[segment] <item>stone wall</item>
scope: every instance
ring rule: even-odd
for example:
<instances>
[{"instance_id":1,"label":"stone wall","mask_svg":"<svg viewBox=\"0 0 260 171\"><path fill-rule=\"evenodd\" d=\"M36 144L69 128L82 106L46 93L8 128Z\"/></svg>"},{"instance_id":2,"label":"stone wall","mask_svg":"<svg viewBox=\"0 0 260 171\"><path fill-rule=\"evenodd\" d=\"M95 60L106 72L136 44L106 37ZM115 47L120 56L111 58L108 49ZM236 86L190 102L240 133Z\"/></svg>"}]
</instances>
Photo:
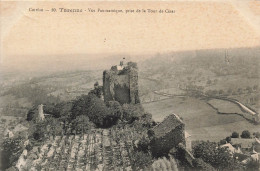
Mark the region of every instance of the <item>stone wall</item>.
<instances>
[{"instance_id":1,"label":"stone wall","mask_svg":"<svg viewBox=\"0 0 260 171\"><path fill-rule=\"evenodd\" d=\"M136 68L128 67L118 71L114 65L108 72L107 70L103 72L103 85L104 101L106 102L114 100L120 102L118 103L123 104L127 103L136 104L140 103L138 92L138 71Z\"/></svg>"},{"instance_id":2,"label":"stone wall","mask_svg":"<svg viewBox=\"0 0 260 171\"><path fill-rule=\"evenodd\" d=\"M169 151L173 148L177 147L179 143L186 145L185 138L185 125L183 124L181 124L174 129L163 136L161 137L154 137L151 141L151 148L153 156L157 157L166 156L168 155Z\"/></svg>"}]
</instances>

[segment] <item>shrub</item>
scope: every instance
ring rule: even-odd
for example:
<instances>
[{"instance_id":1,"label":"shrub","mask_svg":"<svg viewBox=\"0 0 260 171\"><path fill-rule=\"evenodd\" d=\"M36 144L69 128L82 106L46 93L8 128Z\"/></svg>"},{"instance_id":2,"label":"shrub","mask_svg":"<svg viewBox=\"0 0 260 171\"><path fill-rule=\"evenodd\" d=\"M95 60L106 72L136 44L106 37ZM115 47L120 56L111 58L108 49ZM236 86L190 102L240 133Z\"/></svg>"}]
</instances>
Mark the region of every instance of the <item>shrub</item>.
<instances>
[{"instance_id":1,"label":"shrub","mask_svg":"<svg viewBox=\"0 0 260 171\"><path fill-rule=\"evenodd\" d=\"M231 136L231 138L239 138L239 133L235 132L233 132Z\"/></svg>"},{"instance_id":2,"label":"shrub","mask_svg":"<svg viewBox=\"0 0 260 171\"><path fill-rule=\"evenodd\" d=\"M141 151L137 151L133 153L132 158L132 166L134 169L132 170L140 170L145 168L146 167L150 166L152 163L152 157L149 153L145 153Z\"/></svg>"},{"instance_id":3,"label":"shrub","mask_svg":"<svg viewBox=\"0 0 260 171\"><path fill-rule=\"evenodd\" d=\"M212 142L207 141L209 142L202 141L201 143L195 146L194 145L193 151L195 159L196 158L200 158L205 162L211 165L215 168L221 170L237 170L241 168L241 165L234 159L233 158L230 153L223 148L219 148L217 144L218 143Z\"/></svg>"},{"instance_id":4,"label":"shrub","mask_svg":"<svg viewBox=\"0 0 260 171\"><path fill-rule=\"evenodd\" d=\"M194 166L194 170L205 171L215 171L215 169L209 164L205 162L200 158L197 158L192 161L192 162Z\"/></svg>"},{"instance_id":5,"label":"shrub","mask_svg":"<svg viewBox=\"0 0 260 171\"><path fill-rule=\"evenodd\" d=\"M248 130L244 130L241 135L241 138L246 138L247 139L251 138L251 134Z\"/></svg>"}]
</instances>

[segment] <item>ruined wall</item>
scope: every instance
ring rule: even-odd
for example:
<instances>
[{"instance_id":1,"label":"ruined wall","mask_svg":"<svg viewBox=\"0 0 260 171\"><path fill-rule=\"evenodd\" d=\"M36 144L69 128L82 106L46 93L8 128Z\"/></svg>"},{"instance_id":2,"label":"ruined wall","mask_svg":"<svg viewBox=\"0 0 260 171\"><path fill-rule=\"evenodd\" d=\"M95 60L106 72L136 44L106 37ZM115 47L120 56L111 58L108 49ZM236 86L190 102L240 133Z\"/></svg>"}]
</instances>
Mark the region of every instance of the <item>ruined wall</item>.
<instances>
[{"instance_id":1,"label":"ruined wall","mask_svg":"<svg viewBox=\"0 0 260 171\"><path fill-rule=\"evenodd\" d=\"M116 100L117 101L121 104L129 103L133 104L137 104L140 103L138 92L138 73L137 69L133 68L127 68L120 71L116 70L116 68L112 67L110 71L104 71L103 74L103 85L104 101L107 102L112 100Z\"/></svg>"},{"instance_id":2,"label":"ruined wall","mask_svg":"<svg viewBox=\"0 0 260 171\"><path fill-rule=\"evenodd\" d=\"M162 137L155 137L151 142L151 147L153 156L157 157L166 156L168 155L169 151L173 148L177 147L179 143L186 145L185 138L185 126L184 124L180 124L180 125Z\"/></svg>"}]
</instances>

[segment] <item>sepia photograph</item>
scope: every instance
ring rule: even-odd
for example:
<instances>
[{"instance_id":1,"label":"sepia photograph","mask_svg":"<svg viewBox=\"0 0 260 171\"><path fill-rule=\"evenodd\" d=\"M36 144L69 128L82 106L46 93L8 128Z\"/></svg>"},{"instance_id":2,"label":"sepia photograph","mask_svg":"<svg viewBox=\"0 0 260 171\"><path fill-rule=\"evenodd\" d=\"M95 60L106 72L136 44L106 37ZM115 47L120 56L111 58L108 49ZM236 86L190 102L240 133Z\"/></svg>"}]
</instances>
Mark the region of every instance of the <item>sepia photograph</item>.
<instances>
[{"instance_id":1,"label":"sepia photograph","mask_svg":"<svg viewBox=\"0 0 260 171\"><path fill-rule=\"evenodd\" d=\"M260 7L260 0L196 0L148 1L43 1L11 1L1 0L0 5L0 170L7 171L260 171Z\"/></svg>"}]
</instances>

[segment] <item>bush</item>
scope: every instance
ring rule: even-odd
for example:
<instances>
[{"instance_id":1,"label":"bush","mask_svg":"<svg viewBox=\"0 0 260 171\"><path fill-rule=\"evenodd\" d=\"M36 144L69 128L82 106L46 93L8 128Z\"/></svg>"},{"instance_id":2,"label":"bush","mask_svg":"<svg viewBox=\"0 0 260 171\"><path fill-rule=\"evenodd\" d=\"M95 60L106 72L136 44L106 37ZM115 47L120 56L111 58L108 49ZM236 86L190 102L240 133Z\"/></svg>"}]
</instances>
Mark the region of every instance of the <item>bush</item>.
<instances>
[{"instance_id":1,"label":"bush","mask_svg":"<svg viewBox=\"0 0 260 171\"><path fill-rule=\"evenodd\" d=\"M5 139L2 146L3 148L3 150L1 154L2 161L1 161L3 165L2 164L2 169L4 170L12 166L19 158L22 153L22 152L24 148L24 140L23 138L18 136L19 137L9 138Z\"/></svg>"},{"instance_id":2,"label":"bush","mask_svg":"<svg viewBox=\"0 0 260 171\"><path fill-rule=\"evenodd\" d=\"M231 136L231 138L239 138L239 133L235 132L233 132Z\"/></svg>"},{"instance_id":3,"label":"bush","mask_svg":"<svg viewBox=\"0 0 260 171\"><path fill-rule=\"evenodd\" d=\"M226 137L226 139L225 139L227 143L230 143L231 141L231 137Z\"/></svg>"},{"instance_id":4,"label":"bush","mask_svg":"<svg viewBox=\"0 0 260 171\"><path fill-rule=\"evenodd\" d=\"M211 165L215 168L221 170L238 170L242 167L241 166L235 159L234 160L230 153L223 148L219 148L217 144L218 143L212 142L207 141L209 142L202 141L201 143L193 147L193 151L195 159L196 158L200 158L205 162Z\"/></svg>"},{"instance_id":5,"label":"bush","mask_svg":"<svg viewBox=\"0 0 260 171\"><path fill-rule=\"evenodd\" d=\"M248 130L244 130L241 135L241 139L242 138L248 139L251 138L251 134Z\"/></svg>"},{"instance_id":6,"label":"bush","mask_svg":"<svg viewBox=\"0 0 260 171\"><path fill-rule=\"evenodd\" d=\"M142 107L143 106L138 105L128 104L123 104L122 108L123 112L123 120L127 121L131 123L135 120L139 118L144 115L144 111Z\"/></svg>"},{"instance_id":7,"label":"bush","mask_svg":"<svg viewBox=\"0 0 260 171\"><path fill-rule=\"evenodd\" d=\"M70 119L74 119L78 116L83 115L87 116L90 120L91 121L97 125L95 126L102 127L108 127L112 118L111 112L109 109L102 100L95 95L91 94L88 95L83 95L77 98L78 99L73 102L72 111L71 109L72 114L72 118Z\"/></svg>"},{"instance_id":8,"label":"bush","mask_svg":"<svg viewBox=\"0 0 260 171\"><path fill-rule=\"evenodd\" d=\"M254 137L259 138L260 138L260 132L255 132L253 133Z\"/></svg>"},{"instance_id":9,"label":"bush","mask_svg":"<svg viewBox=\"0 0 260 171\"><path fill-rule=\"evenodd\" d=\"M144 137L142 137L139 141L137 145L137 149L138 151L142 151L146 153L149 152L150 147L150 143L149 139L148 139Z\"/></svg>"},{"instance_id":10,"label":"bush","mask_svg":"<svg viewBox=\"0 0 260 171\"><path fill-rule=\"evenodd\" d=\"M215 171L215 169L209 164L205 162L200 158L197 158L192 161L192 162L194 166L194 170L203 171Z\"/></svg>"},{"instance_id":11,"label":"bush","mask_svg":"<svg viewBox=\"0 0 260 171\"><path fill-rule=\"evenodd\" d=\"M150 166L152 163L152 157L149 153L145 153L141 151L137 151L133 153L132 158L132 165L133 163L132 167L135 168L132 170L140 170L145 168L146 167Z\"/></svg>"}]
</instances>

